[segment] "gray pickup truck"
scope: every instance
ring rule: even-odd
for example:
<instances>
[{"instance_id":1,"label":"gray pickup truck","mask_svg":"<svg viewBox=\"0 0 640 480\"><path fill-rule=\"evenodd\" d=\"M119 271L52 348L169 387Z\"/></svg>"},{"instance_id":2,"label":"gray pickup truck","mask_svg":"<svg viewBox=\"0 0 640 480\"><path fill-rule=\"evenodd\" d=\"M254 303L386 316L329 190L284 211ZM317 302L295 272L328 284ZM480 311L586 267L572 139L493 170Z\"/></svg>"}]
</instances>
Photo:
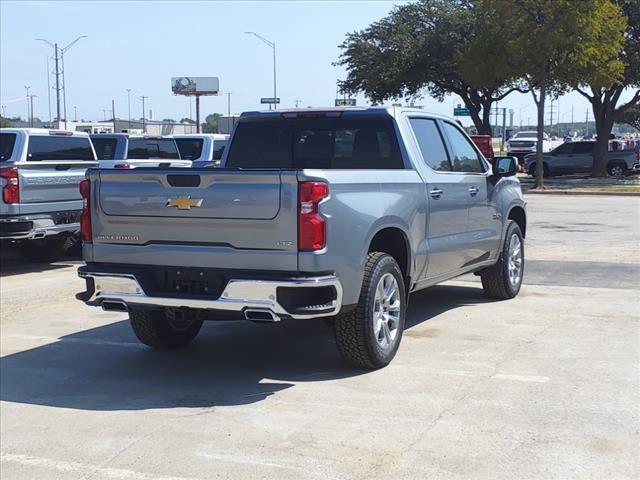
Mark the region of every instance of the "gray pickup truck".
<instances>
[{"instance_id":1,"label":"gray pickup truck","mask_svg":"<svg viewBox=\"0 0 640 480\"><path fill-rule=\"evenodd\" d=\"M543 154L543 172L544 176L582 173L591 173L593 166L593 152L596 142L592 141L566 142L551 151ZM621 177L633 173L640 173L640 160L636 151L632 150L607 151L607 172L614 177ZM536 165L536 154L525 155L525 171L535 177Z\"/></svg>"},{"instance_id":2,"label":"gray pickup truck","mask_svg":"<svg viewBox=\"0 0 640 480\"><path fill-rule=\"evenodd\" d=\"M191 167L192 161L181 159L176 141L171 137L125 134L127 133L115 133L111 134L92 134L91 138L101 168L117 168L124 169L144 167Z\"/></svg>"},{"instance_id":3,"label":"gray pickup truck","mask_svg":"<svg viewBox=\"0 0 640 480\"><path fill-rule=\"evenodd\" d=\"M524 269L525 203L516 176L516 158L497 157L494 170L455 122L417 110L375 108L250 112L241 116L219 169L161 170L90 170L81 187L87 206L83 228L85 266L78 269L87 289L76 298L107 310L128 311L133 331L144 344L162 349L187 345L199 331L204 320L241 318L256 321L323 318L333 326L339 352L351 363L368 368L379 368L389 363L396 353L403 333L409 293L473 271L481 276L483 288L491 297L506 299L516 296L520 288Z\"/></svg>"},{"instance_id":4,"label":"gray pickup truck","mask_svg":"<svg viewBox=\"0 0 640 480\"><path fill-rule=\"evenodd\" d=\"M78 189L88 167L94 167L98 164L88 134L79 132L60 131L40 129L17 128L13 129L0 129L0 186L2 190L2 199L0 203L0 239L4 242L10 241L16 243L20 252L29 259L35 261L53 261L59 258L77 239L80 228L79 224L82 206L82 199Z\"/></svg>"}]
</instances>

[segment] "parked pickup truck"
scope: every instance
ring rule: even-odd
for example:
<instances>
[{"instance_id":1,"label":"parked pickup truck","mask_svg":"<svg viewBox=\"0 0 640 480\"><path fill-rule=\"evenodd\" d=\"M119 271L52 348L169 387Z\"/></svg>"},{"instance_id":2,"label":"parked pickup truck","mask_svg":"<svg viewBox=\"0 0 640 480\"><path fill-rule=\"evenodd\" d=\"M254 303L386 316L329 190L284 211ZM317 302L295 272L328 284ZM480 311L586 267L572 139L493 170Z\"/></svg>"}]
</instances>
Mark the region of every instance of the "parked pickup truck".
<instances>
[{"instance_id":1,"label":"parked pickup truck","mask_svg":"<svg viewBox=\"0 0 640 480\"><path fill-rule=\"evenodd\" d=\"M228 143L229 135L223 134L179 134L173 136L176 142L181 158L185 160L192 160L192 167L201 167L220 166L220 162L223 153Z\"/></svg>"},{"instance_id":2,"label":"parked pickup truck","mask_svg":"<svg viewBox=\"0 0 640 480\"><path fill-rule=\"evenodd\" d=\"M379 368L389 363L397 351L404 328L409 293L473 271L479 275L487 295L505 300L517 295L523 279L526 214L514 157L497 157L494 171L456 122L416 110L372 108L355 109L295 110L246 113L240 118L219 169L90 170L80 187L87 206L83 212L84 265L78 272L86 281L86 291L77 294L80 300L107 310L128 311L133 331L144 344L161 348L185 346L196 336L204 320L242 318L254 321L324 318L333 324L338 349L347 360L362 367Z\"/></svg>"},{"instance_id":3,"label":"parked pickup truck","mask_svg":"<svg viewBox=\"0 0 640 480\"><path fill-rule=\"evenodd\" d=\"M136 135L120 133L114 134L92 134L91 137L101 168L116 168L125 169L143 167L191 167L191 161L181 159L175 140L171 137Z\"/></svg>"},{"instance_id":4,"label":"parked pickup truck","mask_svg":"<svg viewBox=\"0 0 640 480\"><path fill-rule=\"evenodd\" d=\"M507 155L516 156L523 163L525 155L536 152L537 144L537 131L521 131L515 133L506 143L507 151ZM551 139L545 132L543 135L543 152L548 152L551 148Z\"/></svg>"},{"instance_id":5,"label":"parked pickup truck","mask_svg":"<svg viewBox=\"0 0 640 480\"><path fill-rule=\"evenodd\" d=\"M0 239L17 243L19 251L28 258L35 261L52 261L58 259L78 238L82 200L77 186L85 176L86 168L98 165L89 137L86 133L38 129L18 128L13 129L0 129L0 183L2 194L0 205Z\"/></svg>"},{"instance_id":6,"label":"parked pickup truck","mask_svg":"<svg viewBox=\"0 0 640 480\"><path fill-rule=\"evenodd\" d=\"M591 172L593 167L593 152L596 142L592 141L578 141L562 144L550 152L543 155L543 172L545 176ZM637 151L629 150L607 151L607 170L610 176L621 177L628 174L640 172L640 159ZM525 156L525 171L535 177L536 169L536 158L535 154Z\"/></svg>"}]
</instances>

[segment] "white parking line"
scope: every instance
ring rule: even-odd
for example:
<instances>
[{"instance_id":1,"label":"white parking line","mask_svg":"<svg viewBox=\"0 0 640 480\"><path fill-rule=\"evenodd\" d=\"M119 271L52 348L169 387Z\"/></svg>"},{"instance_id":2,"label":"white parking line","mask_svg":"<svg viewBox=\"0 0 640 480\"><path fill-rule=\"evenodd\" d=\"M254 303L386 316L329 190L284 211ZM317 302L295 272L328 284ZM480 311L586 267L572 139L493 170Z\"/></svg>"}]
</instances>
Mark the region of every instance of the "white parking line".
<instances>
[{"instance_id":1,"label":"white parking line","mask_svg":"<svg viewBox=\"0 0 640 480\"><path fill-rule=\"evenodd\" d=\"M524 382L545 383L549 381L549 377L543 376L527 375L505 374L495 374L492 378L507 380L511 380Z\"/></svg>"},{"instance_id":2,"label":"white parking line","mask_svg":"<svg viewBox=\"0 0 640 480\"><path fill-rule=\"evenodd\" d=\"M27 455L3 453L0 456L0 463L4 464L13 463L25 466L29 466L43 468L60 472L71 473L78 473L84 476L91 476L96 474L104 478L123 480L191 480L184 477L163 476L156 474L149 474L126 469L111 468L74 462L62 461Z\"/></svg>"}]
</instances>

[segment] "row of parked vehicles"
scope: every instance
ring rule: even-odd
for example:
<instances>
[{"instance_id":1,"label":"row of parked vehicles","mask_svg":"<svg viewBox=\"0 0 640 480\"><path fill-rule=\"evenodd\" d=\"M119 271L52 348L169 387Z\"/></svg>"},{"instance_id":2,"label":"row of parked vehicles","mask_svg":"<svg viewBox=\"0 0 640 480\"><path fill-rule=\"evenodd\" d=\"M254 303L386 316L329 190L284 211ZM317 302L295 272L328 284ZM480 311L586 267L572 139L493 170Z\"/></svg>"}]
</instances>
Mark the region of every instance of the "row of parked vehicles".
<instances>
[{"instance_id":1,"label":"row of parked vehicles","mask_svg":"<svg viewBox=\"0 0 640 480\"><path fill-rule=\"evenodd\" d=\"M15 242L23 255L34 261L54 261L79 242L79 233L82 202L78 187L88 168L130 169L144 167L170 168L199 166L214 167L218 166L229 136L218 134L190 134L159 137L123 134L89 134L81 132L21 128L0 130L0 177L2 184L2 201L0 205L0 239Z\"/></svg>"}]
</instances>

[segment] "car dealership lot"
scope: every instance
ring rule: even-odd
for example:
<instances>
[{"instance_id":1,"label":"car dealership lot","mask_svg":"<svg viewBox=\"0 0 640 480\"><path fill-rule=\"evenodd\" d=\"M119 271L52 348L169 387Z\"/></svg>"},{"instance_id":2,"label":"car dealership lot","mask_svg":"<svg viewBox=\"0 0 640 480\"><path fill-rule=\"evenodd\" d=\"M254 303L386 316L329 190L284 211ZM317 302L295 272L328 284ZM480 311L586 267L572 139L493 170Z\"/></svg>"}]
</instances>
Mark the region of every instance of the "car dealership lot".
<instances>
[{"instance_id":1,"label":"car dealership lot","mask_svg":"<svg viewBox=\"0 0 640 480\"><path fill-rule=\"evenodd\" d=\"M245 322L207 323L191 348L176 352L157 352L138 345L122 313L108 313L85 306L72 297L84 286L74 273L79 261L26 265L10 251L3 251L1 289L1 478L314 478L638 478L638 442L640 279L640 197L527 196L529 215L526 250L525 285L516 300L495 303L484 296L476 277L470 275L412 296L408 324L399 354L389 367L372 373L346 367L336 353L331 332L321 321L260 325Z\"/></svg>"}]
</instances>

